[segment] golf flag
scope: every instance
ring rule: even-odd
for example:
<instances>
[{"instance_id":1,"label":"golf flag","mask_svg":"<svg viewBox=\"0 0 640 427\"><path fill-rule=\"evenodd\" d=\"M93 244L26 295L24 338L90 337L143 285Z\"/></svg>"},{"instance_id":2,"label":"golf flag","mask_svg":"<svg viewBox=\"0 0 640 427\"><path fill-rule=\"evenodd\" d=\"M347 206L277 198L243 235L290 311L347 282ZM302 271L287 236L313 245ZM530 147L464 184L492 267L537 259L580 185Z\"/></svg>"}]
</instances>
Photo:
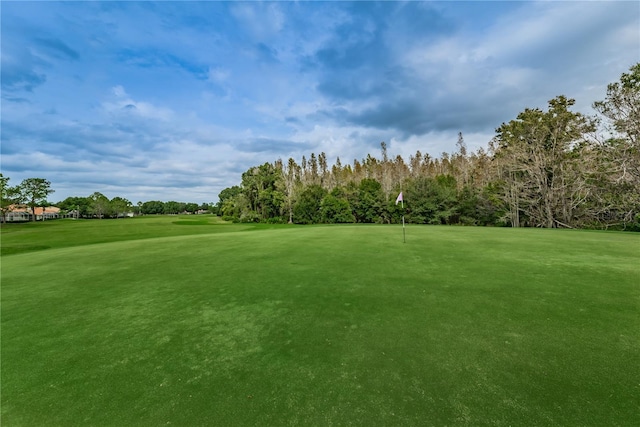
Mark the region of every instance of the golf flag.
<instances>
[{"instance_id":1,"label":"golf flag","mask_svg":"<svg viewBox=\"0 0 640 427\"><path fill-rule=\"evenodd\" d=\"M400 202L402 203L402 207L404 212L403 192L400 192L396 200L395 205L396 205ZM403 243L406 243L405 226L405 218L403 213L402 218L403 238Z\"/></svg>"}]
</instances>

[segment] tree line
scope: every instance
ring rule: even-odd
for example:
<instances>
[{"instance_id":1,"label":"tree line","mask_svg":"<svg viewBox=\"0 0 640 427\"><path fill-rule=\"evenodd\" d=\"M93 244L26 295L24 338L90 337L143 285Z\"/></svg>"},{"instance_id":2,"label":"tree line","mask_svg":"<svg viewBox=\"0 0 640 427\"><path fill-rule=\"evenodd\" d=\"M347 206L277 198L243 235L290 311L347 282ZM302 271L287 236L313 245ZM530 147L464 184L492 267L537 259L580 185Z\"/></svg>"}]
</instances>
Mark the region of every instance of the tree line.
<instances>
[{"instance_id":1,"label":"tree line","mask_svg":"<svg viewBox=\"0 0 640 427\"><path fill-rule=\"evenodd\" d=\"M527 108L514 119L499 126L488 147L468 152L463 135L459 133L455 151L434 158L418 151L407 160L389 155L386 143L382 141L380 159L372 156L343 165L339 157L331 166L324 153L303 156L299 164L292 158L252 167L241 175L241 184L222 190L216 209L224 218L239 222L308 223L398 223L403 213L409 222L423 224L451 224L529 227L611 228L640 231L640 62L608 86L605 99L592 104L599 116L588 116L571 110L576 101L562 95L550 100L546 110ZM394 202L401 191L406 203L403 209Z\"/></svg>"},{"instance_id":2,"label":"tree line","mask_svg":"<svg viewBox=\"0 0 640 427\"><path fill-rule=\"evenodd\" d=\"M207 204L187 203L183 202L171 201L165 202L156 200L143 202L138 202L135 205L125 198L119 196L109 199L100 192L96 192L87 197L69 197L55 205L65 211L77 211L81 217L112 218L121 216L126 213L145 215L163 214L196 213L200 211L209 211L211 207Z\"/></svg>"},{"instance_id":3,"label":"tree line","mask_svg":"<svg viewBox=\"0 0 640 427\"><path fill-rule=\"evenodd\" d=\"M155 201L139 202L135 205L125 198L117 196L110 199L100 192L96 192L87 197L69 197L58 203L53 204L47 201L47 197L54 192L49 181L42 178L26 178L19 184L13 187L9 185L10 178L0 174L0 212L4 223L7 215L17 205L22 204L28 206L31 211L31 220L36 221L35 208L40 207L57 206L63 215L71 215L78 218L119 218L129 213L138 214L163 214L196 213L200 211L211 211L213 207L207 204L188 203L172 201L165 202Z\"/></svg>"}]
</instances>

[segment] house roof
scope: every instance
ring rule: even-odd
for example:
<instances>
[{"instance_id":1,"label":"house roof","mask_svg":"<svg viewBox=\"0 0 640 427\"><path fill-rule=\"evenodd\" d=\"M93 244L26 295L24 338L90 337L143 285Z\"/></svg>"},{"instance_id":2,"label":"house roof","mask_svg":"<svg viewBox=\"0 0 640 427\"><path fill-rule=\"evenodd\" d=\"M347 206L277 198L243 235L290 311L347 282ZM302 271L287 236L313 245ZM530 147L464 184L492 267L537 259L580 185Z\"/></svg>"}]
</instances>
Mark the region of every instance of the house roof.
<instances>
[{"instance_id":1,"label":"house roof","mask_svg":"<svg viewBox=\"0 0 640 427\"><path fill-rule=\"evenodd\" d=\"M56 214L60 212L60 208L52 206L47 207L35 207L35 215L42 215L44 211L44 213ZM27 205L20 204L16 205L9 205L9 212L22 212L31 213L31 209Z\"/></svg>"}]
</instances>

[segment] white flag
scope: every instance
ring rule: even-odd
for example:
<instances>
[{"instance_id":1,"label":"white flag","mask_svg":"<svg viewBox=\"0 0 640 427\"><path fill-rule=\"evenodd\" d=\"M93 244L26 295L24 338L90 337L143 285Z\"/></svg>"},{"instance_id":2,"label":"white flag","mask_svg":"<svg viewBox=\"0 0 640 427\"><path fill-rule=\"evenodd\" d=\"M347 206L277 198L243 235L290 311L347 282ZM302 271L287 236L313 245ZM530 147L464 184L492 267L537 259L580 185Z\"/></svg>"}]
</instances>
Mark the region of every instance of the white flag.
<instances>
[{"instance_id":1,"label":"white flag","mask_svg":"<svg viewBox=\"0 0 640 427\"><path fill-rule=\"evenodd\" d=\"M403 201L403 194L401 191L397 198L395 204L397 205L398 203Z\"/></svg>"}]
</instances>

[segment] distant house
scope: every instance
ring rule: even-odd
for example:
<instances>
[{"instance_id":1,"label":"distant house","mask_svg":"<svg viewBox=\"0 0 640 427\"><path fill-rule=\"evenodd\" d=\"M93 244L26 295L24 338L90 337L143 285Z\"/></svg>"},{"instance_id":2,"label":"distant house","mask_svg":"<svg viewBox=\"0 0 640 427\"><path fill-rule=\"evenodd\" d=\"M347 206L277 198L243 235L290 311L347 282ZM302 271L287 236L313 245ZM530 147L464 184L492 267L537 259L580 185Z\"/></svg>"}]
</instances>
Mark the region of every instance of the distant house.
<instances>
[{"instance_id":1,"label":"distant house","mask_svg":"<svg viewBox=\"0 0 640 427\"><path fill-rule=\"evenodd\" d=\"M9 211L6 215L6 222L13 222L32 221L32 211L29 206L21 204L9 206ZM60 209L53 206L47 207L36 207L35 210L36 221L55 219L60 218Z\"/></svg>"},{"instance_id":2,"label":"distant house","mask_svg":"<svg viewBox=\"0 0 640 427\"><path fill-rule=\"evenodd\" d=\"M7 212L5 216L5 222L18 222L29 221L31 217L31 212L29 208L25 205L10 205Z\"/></svg>"},{"instance_id":3,"label":"distant house","mask_svg":"<svg viewBox=\"0 0 640 427\"><path fill-rule=\"evenodd\" d=\"M63 218L69 218L76 219L80 217L80 213L79 210L75 209L71 210L65 212L67 213L61 215L60 217Z\"/></svg>"}]
</instances>

